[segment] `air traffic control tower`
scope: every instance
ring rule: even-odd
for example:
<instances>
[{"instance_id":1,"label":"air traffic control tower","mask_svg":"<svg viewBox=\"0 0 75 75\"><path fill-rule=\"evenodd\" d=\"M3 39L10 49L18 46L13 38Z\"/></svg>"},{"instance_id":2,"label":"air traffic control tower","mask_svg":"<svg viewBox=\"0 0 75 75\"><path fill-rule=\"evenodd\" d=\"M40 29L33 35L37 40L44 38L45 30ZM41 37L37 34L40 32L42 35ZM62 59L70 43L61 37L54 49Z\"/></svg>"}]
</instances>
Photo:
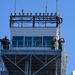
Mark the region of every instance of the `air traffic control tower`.
<instances>
[{"instance_id":1,"label":"air traffic control tower","mask_svg":"<svg viewBox=\"0 0 75 75\"><path fill-rule=\"evenodd\" d=\"M59 49L59 43L58 41L60 37L61 39L60 32L60 26L62 22L62 18L56 13L34 13L36 14L28 13L24 13L23 9L22 11L23 12L18 14L16 13L11 13L10 18L10 36L11 34L10 39L11 37L10 41L10 45L9 49L5 49L5 50L2 48L0 48L0 68L1 72L0 70L1 75L66 75L66 70L67 56L65 51L64 50L63 43L62 45L62 49ZM53 43L52 40L53 42L53 37L55 37L55 41Z\"/></svg>"}]
</instances>

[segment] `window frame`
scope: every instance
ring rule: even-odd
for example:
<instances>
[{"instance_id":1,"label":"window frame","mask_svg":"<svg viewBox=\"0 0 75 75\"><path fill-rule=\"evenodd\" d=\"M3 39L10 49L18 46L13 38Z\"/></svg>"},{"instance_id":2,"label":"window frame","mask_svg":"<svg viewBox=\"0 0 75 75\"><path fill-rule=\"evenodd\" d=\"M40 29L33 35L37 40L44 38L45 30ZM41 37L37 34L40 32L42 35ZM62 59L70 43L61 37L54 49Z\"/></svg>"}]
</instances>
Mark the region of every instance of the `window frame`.
<instances>
[{"instance_id":1,"label":"window frame","mask_svg":"<svg viewBox=\"0 0 75 75\"><path fill-rule=\"evenodd\" d=\"M24 36L12 36L12 47L23 47L24 43L23 44L24 38ZM18 43L17 44L17 42L18 42ZM14 44L15 44L15 45L14 46Z\"/></svg>"}]
</instances>

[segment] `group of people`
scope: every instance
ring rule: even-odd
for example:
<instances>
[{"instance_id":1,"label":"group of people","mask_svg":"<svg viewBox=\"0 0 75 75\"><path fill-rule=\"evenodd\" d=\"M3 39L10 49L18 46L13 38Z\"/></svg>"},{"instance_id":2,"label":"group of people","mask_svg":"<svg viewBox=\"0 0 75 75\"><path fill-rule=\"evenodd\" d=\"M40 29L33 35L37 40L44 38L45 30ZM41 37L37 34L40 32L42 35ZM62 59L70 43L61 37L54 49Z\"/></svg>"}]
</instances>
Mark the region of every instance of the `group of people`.
<instances>
[{"instance_id":1,"label":"group of people","mask_svg":"<svg viewBox=\"0 0 75 75\"><path fill-rule=\"evenodd\" d=\"M3 39L0 39L1 45L4 47L2 48L6 50L7 49L9 49L9 45L10 43L9 38L8 40L6 35Z\"/></svg>"},{"instance_id":2,"label":"group of people","mask_svg":"<svg viewBox=\"0 0 75 75\"><path fill-rule=\"evenodd\" d=\"M56 38L57 37L53 37L51 43L52 41L51 48L52 49L54 50L56 47L56 41L58 42L58 49L61 50L62 50L62 47L64 46L62 46L65 41L64 38L59 38L59 40L56 40Z\"/></svg>"},{"instance_id":3,"label":"group of people","mask_svg":"<svg viewBox=\"0 0 75 75\"><path fill-rule=\"evenodd\" d=\"M58 49L61 50L62 50L62 44L66 41L62 38L59 38L59 40L56 40L56 37L53 37L51 43L51 49L54 50L55 50L56 46L56 42L58 42ZM4 47L2 48L6 50L7 49L9 49L9 45L10 43L9 38L8 40L6 35L3 39L0 39L1 45Z\"/></svg>"}]
</instances>

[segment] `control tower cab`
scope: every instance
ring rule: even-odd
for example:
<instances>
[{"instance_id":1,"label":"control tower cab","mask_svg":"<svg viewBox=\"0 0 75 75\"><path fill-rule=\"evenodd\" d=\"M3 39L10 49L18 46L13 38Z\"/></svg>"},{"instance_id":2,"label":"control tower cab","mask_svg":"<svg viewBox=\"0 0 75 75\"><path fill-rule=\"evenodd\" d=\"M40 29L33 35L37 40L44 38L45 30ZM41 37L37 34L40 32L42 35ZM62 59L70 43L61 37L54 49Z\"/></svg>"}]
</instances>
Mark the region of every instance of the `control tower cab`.
<instances>
[{"instance_id":1,"label":"control tower cab","mask_svg":"<svg viewBox=\"0 0 75 75\"><path fill-rule=\"evenodd\" d=\"M60 30L59 32L60 28L60 24L62 23L62 18L61 18L56 14L58 13L53 14L52 12L51 14L49 13L45 14L44 12L43 14L41 13L37 14L36 12L34 16L31 12L30 14L28 13L26 14L22 12L22 14L20 13L18 14L14 13L16 14L11 14L10 19L10 24L11 40L12 40L11 45L12 43L11 49L17 49L15 48L24 50L27 49L31 49L40 50L41 48L41 50L45 49L43 50L47 49L52 50L53 45L54 47L53 51L54 50L58 50L58 42L57 42L60 36ZM52 38L56 37L55 38L55 39ZM54 44L53 42L54 40Z\"/></svg>"},{"instance_id":2,"label":"control tower cab","mask_svg":"<svg viewBox=\"0 0 75 75\"><path fill-rule=\"evenodd\" d=\"M66 75L66 67L67 57L66 53L63 49L63 47L64 39L60 37L60 24L62 23L62 19L56 12L55 14L51 13L37 13L33 14L31 13L27 13L27 14L23 12L23 10L22 9L22 13L17 14L15 13L11 13L10 18L10 29L11 37L10 35L11 40L9 45L9 49L1 49L0 52L0 59L1 59L0 63L2 64L1 67L1 72L0 70L1 75Z\"/></svg>"}]
</instances>

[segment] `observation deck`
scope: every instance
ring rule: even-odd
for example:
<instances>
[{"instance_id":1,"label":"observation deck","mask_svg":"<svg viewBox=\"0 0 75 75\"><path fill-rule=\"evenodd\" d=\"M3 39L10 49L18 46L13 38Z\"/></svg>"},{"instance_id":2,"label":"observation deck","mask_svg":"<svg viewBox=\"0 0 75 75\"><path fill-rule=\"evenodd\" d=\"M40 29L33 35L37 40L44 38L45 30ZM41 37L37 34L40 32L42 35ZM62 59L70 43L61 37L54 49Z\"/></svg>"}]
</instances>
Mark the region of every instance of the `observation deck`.
<instances>
[{"instance_id":1,"label":"observation deck","mask_svg":"<svg viewBox=\"0 0 75 75\"><path fill-rule=\"evenodd\" d=\"M66 71L65 73L66 67L67 57L66 53L63 48L63 45L61 50L60 48L59 50L59 46L58 41L60 37L60 25L62 22L63 21L61 17L56 13L55 14L51 13L46 13L48 14L42 13L35 13L34 16L31 12L30 15L28 12L26 15L22 9L22 13L17 14L17 13L12 14L11 12L10 19L10 40L11 40L10 42L9 49L3 49L3 44L0 48L0 52L1 63L4 63L0 66L2 66L2 70L1 75L66 75ZM55 46L54 44L54 49L52 48L53 44L52 43L52 38L55 37L56 37Z\"/></svg>"}]
</instances>

